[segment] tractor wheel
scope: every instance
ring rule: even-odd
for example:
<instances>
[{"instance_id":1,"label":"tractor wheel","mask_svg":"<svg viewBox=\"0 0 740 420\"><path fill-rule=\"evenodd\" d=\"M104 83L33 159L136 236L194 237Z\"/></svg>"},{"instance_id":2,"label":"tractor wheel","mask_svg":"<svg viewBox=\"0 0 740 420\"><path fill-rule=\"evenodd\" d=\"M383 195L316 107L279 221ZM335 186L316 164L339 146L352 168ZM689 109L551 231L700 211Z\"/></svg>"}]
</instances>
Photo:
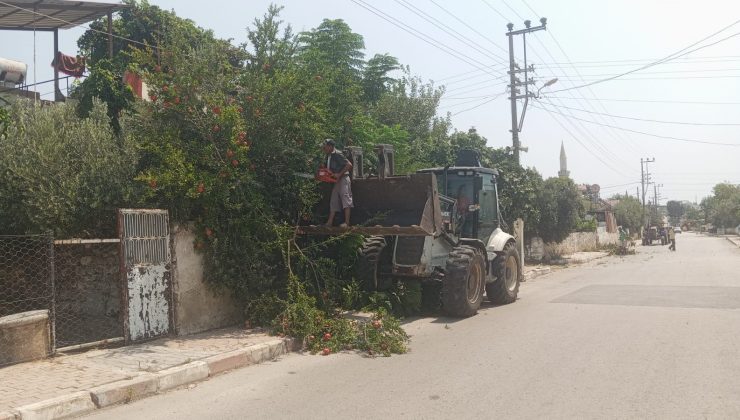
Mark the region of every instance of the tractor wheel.
<instances>
[{"instance_id":1,"label":"tractor wheel","mask_svg":"<svg viewBox=\"0 0 740 420\"><path fill-rule=\"evenodd\" d=\"M484 256L474 247L462 245L453 249L447 259L443 281L441 298L443 311L454 317L468 317L474 315L482 304L486 273Z\"/></svg>"},{"instance_id":2,"label":"tractor wheel","mask_svg":"<svg viewBox=\"0 0 740 420\"><path fill-rule=\"evenodd\" d=\"M497 279L492 283L486 284L486 292L489 301L498 304L506 304L514 302L517 298L519 288L522 274L520 271L520 257L518 252L514 243L509 243L504 248L503 253L496 258L493 263L493 274Z\"/></svg>"},{"instance_id":3,"label":"tractor wheel","mask_svg":"<svg viewBox=\"0 0 740 420\"><path fill-rule=\"evenodd\" d=\"M383 236L372 236L364 238L363 243L358 252L358 260L356 266L356 277L360 284L363 290L371 292L378 290L380 283L380 275L381 255L386 246L386 242Z\"/></svg>"}]
</instances>

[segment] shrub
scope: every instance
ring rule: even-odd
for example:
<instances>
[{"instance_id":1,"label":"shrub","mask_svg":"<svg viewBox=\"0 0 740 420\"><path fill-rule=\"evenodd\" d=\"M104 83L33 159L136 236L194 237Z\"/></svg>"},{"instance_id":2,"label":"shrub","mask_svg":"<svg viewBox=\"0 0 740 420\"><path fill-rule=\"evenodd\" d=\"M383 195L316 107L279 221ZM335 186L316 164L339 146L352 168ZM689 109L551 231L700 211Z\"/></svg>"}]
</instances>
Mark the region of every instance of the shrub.
<instances>
[{"instance_id":1,"label":"shrub","mask_svg":"<svg viewBox=\"0 0 740 420\"><path fill-rule=\"evenodd\" d=\"M113 236L116 229L116 208L125 206L131 191L131 183L137 163L137 154L133 143L116 137L111 128L105 104L95 100L88 118L78 118L72 105L40 106L29 100L19 99L13 103L8 112L12 123L7 126L6 137L0 144L0 233L13 234L39 233L50 231L59 236Z\"/></svg>"}]
</instances>

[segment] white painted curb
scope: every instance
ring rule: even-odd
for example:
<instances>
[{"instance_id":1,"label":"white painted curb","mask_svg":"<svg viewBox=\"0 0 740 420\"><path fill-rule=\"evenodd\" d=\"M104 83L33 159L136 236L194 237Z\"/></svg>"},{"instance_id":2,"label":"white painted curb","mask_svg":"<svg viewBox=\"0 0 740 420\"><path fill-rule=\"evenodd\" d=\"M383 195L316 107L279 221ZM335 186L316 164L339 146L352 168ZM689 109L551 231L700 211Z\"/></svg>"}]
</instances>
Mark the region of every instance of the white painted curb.
<instances>
[{"instance_id":1,"label":"white painted curb","mask_svg":"<svg viewBox=\"0 0 740 420\"><path fill-rule=\"evenodd\" d=\"M66 417L78 416L92 411L96 409L95 404L93 403L89 392L82 391L27 405L17 408L22 420L51 420Z\"/></svg>"},{"instance_id":2,"label":"white painted curb","mask_svg":"<svg viewBox=\"0 0 740 420\"><path fill-rule=\"evenodd\" d=\"M130 379L122 380L92 388L87 391L82 391L23 406L10 411L0 412L0 420L50 420L83 415L96 409L136 400L187 384L198 382L225 371L273 360L282 355L298 350L299 341L290 338L280 338L256 345L213 356L201 361L197 361L163 370L153 374L145 373Z\"/></svg>"}]
</instances>

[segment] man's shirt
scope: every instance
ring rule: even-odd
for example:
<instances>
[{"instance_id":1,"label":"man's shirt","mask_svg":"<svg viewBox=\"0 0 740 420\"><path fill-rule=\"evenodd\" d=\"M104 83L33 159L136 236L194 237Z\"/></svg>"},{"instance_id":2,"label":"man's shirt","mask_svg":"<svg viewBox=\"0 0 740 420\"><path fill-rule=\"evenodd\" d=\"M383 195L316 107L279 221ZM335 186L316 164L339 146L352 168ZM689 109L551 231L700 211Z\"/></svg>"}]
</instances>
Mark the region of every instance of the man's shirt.
<instances>
[{"instance_id":1,"label":"man's shirt","mask_svg":"<svg viewBox=\"0 0 740 420\"><path fill-rule=\"evenodd\" d=\"M332 173L337 174L349 163L346 157L339 151L335 149L332 153L328 154L327 159L327 167Z\"/></svg>"}]
</instances>

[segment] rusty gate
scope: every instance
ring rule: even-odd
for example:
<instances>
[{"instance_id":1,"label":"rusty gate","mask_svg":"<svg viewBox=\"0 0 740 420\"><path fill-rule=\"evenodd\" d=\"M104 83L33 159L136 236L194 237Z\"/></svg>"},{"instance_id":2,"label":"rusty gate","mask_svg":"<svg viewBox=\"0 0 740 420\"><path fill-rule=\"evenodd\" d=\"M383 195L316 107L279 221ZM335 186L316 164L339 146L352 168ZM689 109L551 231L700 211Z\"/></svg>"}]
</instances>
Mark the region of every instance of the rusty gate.
<instances>
[{"instance_id":1,"label":"rusty gate","mask_svg":"<svg viewBox=\"0 0 740 420\"><path fill-rule=\"evenodd\" d=\"M118 227L121 240L121 270L125 290L122 294L124 314L124 333L127 342L152 338L169 333L172 316L172 295L170 242L168 212L164 210L136 209L120 209L118 215Z\"/></svg>"}]
</instances>

